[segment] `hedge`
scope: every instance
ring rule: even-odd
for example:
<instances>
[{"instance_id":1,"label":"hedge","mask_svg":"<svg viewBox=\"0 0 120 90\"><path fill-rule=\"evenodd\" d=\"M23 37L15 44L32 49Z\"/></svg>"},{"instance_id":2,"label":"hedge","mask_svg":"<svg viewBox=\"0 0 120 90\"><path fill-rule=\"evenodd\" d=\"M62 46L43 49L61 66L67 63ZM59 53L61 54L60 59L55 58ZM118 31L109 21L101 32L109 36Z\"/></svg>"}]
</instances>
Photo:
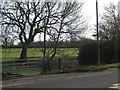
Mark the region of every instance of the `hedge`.
<instances>
[{"instance_id":1,"label":"hedge","mask_svg":"<svg viewBox=\"0 0 120 90\"><path fill-rule=\"evenodd\" d=\"M97 65L97 45L96 41L93 41L89 42L81 46L79 52L79 57L78 55L79 59L79 64L82 65ZM120 55L119 57L120 53L120 47L117 48L117 56L118 56L116 61L115 54L115 44L110 41L101 41L100 44L100 60L101 64L106 64L117 63L118 61L119 59L120 61Z\"/></svg>"}]
</instances>

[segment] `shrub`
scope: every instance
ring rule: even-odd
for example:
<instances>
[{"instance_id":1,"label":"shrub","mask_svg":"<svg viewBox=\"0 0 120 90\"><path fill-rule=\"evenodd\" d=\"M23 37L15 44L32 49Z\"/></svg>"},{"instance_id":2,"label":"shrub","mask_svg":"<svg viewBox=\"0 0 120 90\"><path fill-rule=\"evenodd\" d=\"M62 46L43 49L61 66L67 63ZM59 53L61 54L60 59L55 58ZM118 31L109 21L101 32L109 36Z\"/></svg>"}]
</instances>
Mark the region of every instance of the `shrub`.
<instances>
[{"instance_id":1,"label":"shrub","mask_svg":"<svg viewBox=\"0 0 120 90\"><path fill-rule=\"evenodd\" d=\"M79 52L79 65L97 65L97 45L96 41L93 41L89 42L81 46ZM117 63L117 60L115 58L115 48L114 43L113 43L109 41L101 41L100 44L100 60L101 64L106 64ZM119 57L120 53L120 47L117 49L118 53L118 60L120 60L120 55Z\"/></svg>"}]
</instances>

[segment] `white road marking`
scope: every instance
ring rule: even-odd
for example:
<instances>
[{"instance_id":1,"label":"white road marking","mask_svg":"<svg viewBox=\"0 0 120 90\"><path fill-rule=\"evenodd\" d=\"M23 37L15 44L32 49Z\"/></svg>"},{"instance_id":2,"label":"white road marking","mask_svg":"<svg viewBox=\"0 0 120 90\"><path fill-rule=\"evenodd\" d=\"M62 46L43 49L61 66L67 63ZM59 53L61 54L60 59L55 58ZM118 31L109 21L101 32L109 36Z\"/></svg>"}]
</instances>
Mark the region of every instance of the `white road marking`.
<instances>
[{"instance_id":1,"label":"white road marking","mask_svg":"<svg viewBox=\"0 0 120 90\"><path fill-rule=\"evenodd\" d=\"M120 83L116 84L113 84L113 86L120 86Z\"/></svg>"},{"instance_id":2,"label":"white road marking","mask_svg":"<svg viewBox=\"0 0 120 90\"><path fill-rule=\"evenodd\" d=\"M86 77L99 75L109 74L113 72L108 72L106 73L95 74L89 75L78 76L74 77L76 76L68 77L66 78L68 79L73 78L77 78Z\"/></svg>"},{"instance_id":3,"label":"white road marking","mask_svg":"<svg viewBox=\"0 0 120 90\"><path fill-rule=\"evenodd\" d=\"M118 88L116 89L120 90L120 83L116 84L112 84L114 85L108 88L114 88L114 89Z\"/></svg>"},{"instance_id":4,"label":"white road marking","mask_svg":"<svg viewBox=\"0 0 120 90\"><path fill-rule=\"evenodd\" d=\"M29 84L33 84L35 82L29 82L27 83L21 83L8 85L4 85L1 87L5 87L8 86L6 87L11 86L22 85Z\"/></svg>"}]
</instances>

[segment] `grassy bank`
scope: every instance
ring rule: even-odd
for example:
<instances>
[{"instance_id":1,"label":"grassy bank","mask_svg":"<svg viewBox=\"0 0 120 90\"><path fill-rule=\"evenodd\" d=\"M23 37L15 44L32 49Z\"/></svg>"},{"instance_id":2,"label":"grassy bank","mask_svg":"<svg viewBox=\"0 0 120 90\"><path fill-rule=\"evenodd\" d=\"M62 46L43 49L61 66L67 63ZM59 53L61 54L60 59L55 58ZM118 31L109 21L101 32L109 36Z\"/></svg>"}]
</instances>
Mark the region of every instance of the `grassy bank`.
<instances>
[{"instance_id":1,"label":"grassy bank","mask_svg":"<svg viewBox=\"0 0 120 90\"><path fill-rule=\"evenodd\" d=\"M120 67L120 63L115 63L111 64L107 64L98 66L92 65L82 65L74 67L68 68L63 68L60 70L61 69L56 69L49 71L48 71L45 73L43 74L58 74L63 73L78 72L89 72L100 71L112 68L116 68ZM42 69L37 68L39 69L33 68L29 69L21 69L13 72L15 73L19 73L20 75L27 76L31 76L42 75L41 70Z\"/></svg>"},{"instance_id":2,"label":"grassy bank","mask_svg":"<svg viewBox=\"0 0 120 90\"><path fill-rule=\"evenodd\" d=\"M89 72L96 71L100 71L111 68L116 68L120 67L120 63L114 63L112 64L107 64L98 66L94 65L83 65L69 68L64 68L63 67L62 72L60 71L62 70L57 69L53 70L47 73L49 74L62 73L66 73L75 72Z\"/></svg>"}]
</instances>

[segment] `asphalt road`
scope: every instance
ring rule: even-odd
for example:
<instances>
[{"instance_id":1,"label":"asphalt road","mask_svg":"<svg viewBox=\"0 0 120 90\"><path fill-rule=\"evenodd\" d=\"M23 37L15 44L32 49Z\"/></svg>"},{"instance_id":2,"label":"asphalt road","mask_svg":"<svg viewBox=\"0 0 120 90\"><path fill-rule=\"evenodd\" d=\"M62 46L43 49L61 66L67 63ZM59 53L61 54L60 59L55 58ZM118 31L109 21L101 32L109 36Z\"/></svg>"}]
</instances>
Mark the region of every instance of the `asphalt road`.
<instances>
[{"instance_id":1,"label":"asphalt road","mask_svg":"<svg viewBox=\"0 0 120 90\"><path fill-rule=\"evenodd\" d=\"M46 75L46 77L44 76L40 78L32 79L28 80L24 80L13 82L3 82L3 88L107 88L113 85L114 84L118 83L118 71L117 69L113 69L113 70L104 71L100 72L86 73L76 73L66 74L52 75L48 77Z\"/></svg>"}]
</instances>

